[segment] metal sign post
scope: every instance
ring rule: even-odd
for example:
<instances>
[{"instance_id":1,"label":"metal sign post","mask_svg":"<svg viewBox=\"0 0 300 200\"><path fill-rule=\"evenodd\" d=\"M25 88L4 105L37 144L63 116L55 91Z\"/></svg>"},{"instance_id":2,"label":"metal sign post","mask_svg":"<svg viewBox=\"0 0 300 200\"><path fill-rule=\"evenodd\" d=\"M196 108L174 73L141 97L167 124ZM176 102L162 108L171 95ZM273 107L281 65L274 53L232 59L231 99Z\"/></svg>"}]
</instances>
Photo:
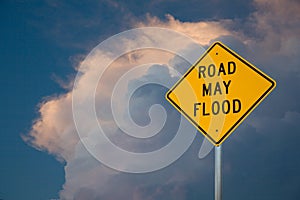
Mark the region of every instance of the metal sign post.
<instances>
[{"instance_id":1,"label":"metal sign post","mask_svg":"<svg viewBox=\"0 0 300 200\"><path fill-rule=\"evenodd\" d=\"M222 158L222 151L221 144L218 148L216 145L215 150L215 200L221 200L222 198Z\"/></svg>"},{"instance_id":2,"label":"metal sign post","mask_svg":"<svg viewBox=\"0 0 300 200\"><path fill-rule=\"evenodd\" d=\"M220 42L215 42L181 78L166 94L166 99L200 131L215 147L215 200L222 200L222 176L221 153L221 145L229 136L241 123L262 101L276 86L276 82L253 65L229 48Z\"/></svg>"}]
</instances>

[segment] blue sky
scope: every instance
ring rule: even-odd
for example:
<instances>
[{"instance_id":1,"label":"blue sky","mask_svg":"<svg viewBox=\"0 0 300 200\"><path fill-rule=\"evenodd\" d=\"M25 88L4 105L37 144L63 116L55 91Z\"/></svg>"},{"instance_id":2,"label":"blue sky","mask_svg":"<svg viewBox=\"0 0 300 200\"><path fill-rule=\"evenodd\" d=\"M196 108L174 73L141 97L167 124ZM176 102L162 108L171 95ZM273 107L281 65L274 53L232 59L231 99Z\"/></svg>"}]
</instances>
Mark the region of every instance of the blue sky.
<instances>
[{"instance_id":1,"label":"blue sky","mask_svg":"<svg viewBox=\"0 0 300 200\"><path fill-rule=\"evenodd\" d=\"M202 31L199 23L207 23L209 28L204 30L212 40L221 40L263 70L277 81L277 88L250 116L224 144L224 199L300 199L299 182L300 153L297 148L299 138L300 100L298 84L300 77L299 59L300 33L300 4L296 1L245 1L232 0L228 1L157 1L145 3L140 1L111 1L76 1L72 2L62 1L1 1L1 44L0 48L1 68L1 130L0 199L51 199L55 198L68 199L115 199L123 195L124 199L173 199L175 195L179 199L213 199L213 153L203 160L196 158L200 143L195 142L182 158L172 165L160 171L144 175L120 174L109 176L101 169L98 175L103 178L84 188L71 180L84 180L85 174L77 174L72 171L78 160L68 160L63 152L43 144L42 149L38 140L24 141L21 136L30 134L35 119L45 119L39 115L39 108L52 99L63 100L58 94L65 94L71 91L61 86L72 82L76 73L75 67L98 43L115 34L133 27L142 26L161 26L197 36L197 31ZM168 112L173 113L161 96L166 90L156 87L142 88L136 95L142 98L148 98L149 90L153 92L147 105L158 101L166 104ZM84 153L83 162L88 162L88 169L94 169L100 164ZM146 115L144 111L133 114L138 122L140 116ZM124 186L124 191L115 192L114 188ZM174 182L170 181L175 173L179 178ZM202 135L198 134L195 141L202 141ZM216 30L224 31L224 35L216 35ZM133 111L139 110L138 103L132 107ZM171 119L165 128L170 131ZM43 129L48 135L53 132ZM179 116L174 114L175 120ZM38 132L38 139L42 132ZM202 43L206 48L208 44Z\"/></svg>"}]
</instances>

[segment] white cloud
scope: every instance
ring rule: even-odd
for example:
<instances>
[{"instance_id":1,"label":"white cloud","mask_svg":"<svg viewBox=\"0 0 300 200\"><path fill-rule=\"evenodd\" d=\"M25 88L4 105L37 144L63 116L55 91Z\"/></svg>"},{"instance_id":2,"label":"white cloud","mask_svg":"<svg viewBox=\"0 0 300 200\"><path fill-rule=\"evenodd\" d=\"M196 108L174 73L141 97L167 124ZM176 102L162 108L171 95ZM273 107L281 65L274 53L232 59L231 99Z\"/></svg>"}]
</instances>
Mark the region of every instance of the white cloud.
<instances>
[{"instance_id":1,"label":"white cloud","mask_svg":"<svg viewBox=\"0 0 300 200\"><path fill-rule=\"evenodd\" d=\"M231 35L236 34L226 28L226 26L232 24L232 20L205 21L195 22L182 22L176 19L171 15L167 13L166 18L167 16L167 21L163 21L158 18L157 17L148 15L147 17L147 21L145 22L139 22L135 25L138 27L151 26L167 28L183 33L189 36L202 45L208 45L212 39L218 38L218 37L227 35Z\"/></svg>"},{"instance_id":2,"label":"white cloud","mask_svg":"<svg viewBox=\"0 0 300 200\"><path fill-rule=\"evenodd\" d=\"M45 150L66 162L66 181L61 192L61 199L117 199L155 199L159 198L166 199L165 196L170 196L185 199L186 195L184 189L179 190L177 186L191 178L193 181L193 170L199 166L171 166L169 174L165 175L146 175L141 178L134 177L131 179L112 170L105 167L91 157L81 145L74 125L72 113L72 89L65 94L48 99L41 103L39 111L41 116L35 121L29 134L23 138L37 149ZM291 73L299 73L298 58L294 57L300 53L299 45L300 23L300 7L297 1L278 1L256 0L257 11L248 19L249 28L254 28L256 33L262 36L258 39L246 35L247 25L244 30L233 32L226 27L235 25L236 21L228 20L189 22L182 22L167 14L167 20L163 21L156 17L148 16L147 21L135 23L134 27L153 26L168 28L188 35L203 45L207 45L213 40L227 36L235 38L246 46L249 57L256 58L256 62L263 66L272 67L277 75ZM167 64L173 55L169 53L154 53L150 51L136 52L122 57L106 71L106 75L97 89L96 96L99 100L97 108L98 114L102 121L111 132L116 132L117 128L112 121L109 98L114 84L120 75L135 65L155 61ZM268 125L274 122L290 122L294 118L299 118L299 110L286 112L287 108L279 106L273 109L285 116L275 117L271 120L258 112L258 121L249 122L253 127L264 130L264 124L259 122L268 121ZM83 88L82 92L87 92L93 80L95 70L87 64L78 86ZM103 62L109 54L103 54L103 57L87 61L94 63ZM288 58L287 66L282 66L281 62L273 62L269 60ZM180 176L182 172L186 177L171 181L174 174ZM281 104L282 98L277 94L277 103ZM187 168L190 172L183 172L182 168ZM293 94L289 94L288 99L294 98ZM298 91L295 84L293 86L294 90ZM146 186L139 186L143 181ZM139 42L150 42L146 39ZM146 196L152 191L152 196ZM144 74L139 74L136 78L140 77ZM131 45L129 40L127 45ZM86 121L87 126L90 121ZM151 189L151 185L156 189Z\"/></svg>"},{"instance_id":3,"label":"white cloud","mask_svg":"<svg viewBox=\"0 0 300 200\"><path fill-rule=\"evenodd\" d=\"M31 130L29 135L23 136L23 139L29 143L37 148L42 150L46 150L50 153L56 156L60 159L67 160L74 154L74 148L78 141L78 137L75 133L75 128L74 123L72 119L71 98L72 98L71 93L67 93L67 94L45 100L45 102L41 103L39 111L40 112L40 116L34 123Z\"/></svg>"}]
</instances>

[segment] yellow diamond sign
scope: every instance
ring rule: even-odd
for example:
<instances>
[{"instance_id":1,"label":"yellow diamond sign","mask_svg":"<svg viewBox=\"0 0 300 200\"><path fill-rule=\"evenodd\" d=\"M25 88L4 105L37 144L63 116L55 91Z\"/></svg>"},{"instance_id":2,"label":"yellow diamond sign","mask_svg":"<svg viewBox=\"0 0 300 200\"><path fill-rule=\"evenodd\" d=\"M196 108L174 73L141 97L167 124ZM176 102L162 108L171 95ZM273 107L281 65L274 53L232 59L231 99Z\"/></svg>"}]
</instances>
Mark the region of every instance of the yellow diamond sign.
<instances>
[{"instance_id":1,"label":"yellow diamond sign","mask_svg":"<svg viewBox=\"0 0 300 200\"><path fill-rule=\"evenodd\" d=\"M275 87L275 81L223 44L219 42L215 42L204 54L183 76L168 92L166 95L167 100L216 146L220 145L238 126L254 109Z\"/></svg>"}]
</instances>

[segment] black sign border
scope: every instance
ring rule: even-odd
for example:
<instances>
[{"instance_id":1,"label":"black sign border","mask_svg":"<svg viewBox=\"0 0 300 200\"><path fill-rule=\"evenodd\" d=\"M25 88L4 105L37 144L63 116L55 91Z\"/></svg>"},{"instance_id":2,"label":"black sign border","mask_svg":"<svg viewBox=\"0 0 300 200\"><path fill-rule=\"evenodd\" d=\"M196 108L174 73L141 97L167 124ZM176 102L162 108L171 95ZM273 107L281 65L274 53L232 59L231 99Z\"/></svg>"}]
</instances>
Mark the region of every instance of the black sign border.
<instances>
[{"instance_id":1,"label":"black sign border","mask_svg":"<svg viewBox=\"0 0 300 200\"><path fill-rule=\"evenodd\" d=\"M166 97L177 109L181 111L183 115L187 118L207 137L217 146L219 146L227 136L233 132L233 131L243 120L266 96L274 88L276 84L274 80L273 80L269 77L243 59L237 54L220 42L215 42L203 55L184 75L168 92L166 96ZM232 55L242 62L271 83L271 85L264 93L244 114L224 135L220 140L216 141L204 130L190 117L172 100L169 96L173 91L185 78L198 64L216 45L219 45Z\"/></svg>"}]
</instances>

